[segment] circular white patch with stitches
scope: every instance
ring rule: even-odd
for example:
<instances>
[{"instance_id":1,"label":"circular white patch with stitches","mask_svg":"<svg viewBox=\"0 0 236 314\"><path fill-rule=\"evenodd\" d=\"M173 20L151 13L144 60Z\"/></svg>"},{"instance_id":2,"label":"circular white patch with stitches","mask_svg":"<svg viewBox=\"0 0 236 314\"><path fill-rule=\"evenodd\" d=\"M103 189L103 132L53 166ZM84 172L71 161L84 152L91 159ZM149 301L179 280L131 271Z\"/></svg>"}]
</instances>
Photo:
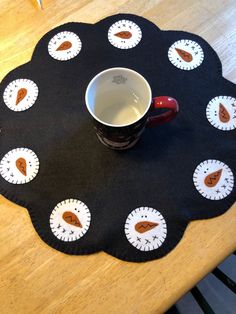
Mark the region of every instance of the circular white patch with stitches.
<instances>
[{"instance_id":1,"label":"circular white patch with stitches","mask_svg":"<svg viewBox=\"0 0 236 314\"><path fill-rule=\"evenodd\" d=\"M111 25L111 26L108 31L108 39L111 44L116 47L122 49L129 49L135 47L140 41L142 37L142 33L141 30L139 26L133 22L128 20L121 20Z\"/></svg>"},{"instance_id":2,"label":"circular white patch with stitches","mask_svg":"<svg viewBox=\"0 0 236 314\"><path fill-rule=\"evenodd\" d=\"M214 127L224 131L227 131L232 130L236 128L236 99L230 96L217 96L210 100L210 101L207 106L206 111L206 115L208 120Z\"/></svg>"},{"instance_id":3,"label":"circular white patch with stitches","mask_svg":"<svg viewBox=\"0 0 236 314\"><path fill-rule=\"evenodd\" d=\"M234 177L232 172L230 168L224 163L218 160L210 159L202 162L198 165L194 172L193 177L193 181L196 188L201 195L206 198L212 200L219 200L224 198L230 194L234 186Z\"/></svg>"},{"instance_id":4,"label":"circular white patch with stitches","mask_svg":"<svg viewBox=\"0 0 236 314\"><path fill-rule=\"evenodd\" d=\"M167 234L167 228L165 220L160 212L153 208L149 207L139 207L132 211L128 216L125 225L125 233L128 240L131 244L139 250L144 251L150 251L158 248L162 245L166 238Z\"/></svg>"},{"instance_id":5,"label":"circular white patch with stitches","mask_svg":"<svg viewBox=\"0 0 236 314\"><path fill-rule=\"evenodd\" d=\"M62 61L66 61L73 58L78 55L82 47L82 44L80 39L75 33L67 31L62 31L64 32L60 32L54 36L52 38L49 42L48 47L48 51L49 53L54 59Z\"/></svg>"},{"instance_id":6,"label":"circular white patch with stitches","mask_svg":"<svg viewBox=\"0 0 236 314\"><path fill-rule=\"evenodd\" d=\"M39 170L39 162L38 158L35 153L31 150L27 148L17 148L8 152L2 159L0 163L0 173L3 178L10 183L17 184L24 184L29 182L34 179L37 174Z\"/></svg>"},{"instance_id":7,"label":"circular white patch with stitches","mask_svg":"<svg viewBox=\"0 0 236 314\"><path fill-rule=\"evenodd\" d=\"M16 79L7 85L6 89L4 90L3 99L8 108L14 111L23 111L29 109L35 102L38 96L39 90L37 86L32 80L26 79Z\"/></svg>"},{"instance_id":8,"label":"circular white patch with stitches","mask_svg":"<svg viewBox=\"0 0 236 314\"><path fill-rule=\"evenodd\" d=\"M204 54L202 49L199 44L194 41L185 39L184 39L176 41L174 44L172 44L168 51L168 57L172 64L178 68L184 70L192 70L199 66L200 66L203 61L204 57Z\"/></svg>"},{"instance_id":9,"label":"circular white patch with stitches","mask_svg":"<svg viewBox=\"0 0 236 314\"><path fill-rule=\"evenodd\" d=\"M75 199L66 199L56 205L52 212L50 216L50 226L53 233L58 239L67 242L75 241L84 236L84 235L88 230L90 225L91 217L90 212L88 208L84 203L79 200Z\"/></svg>"}]
</instances>

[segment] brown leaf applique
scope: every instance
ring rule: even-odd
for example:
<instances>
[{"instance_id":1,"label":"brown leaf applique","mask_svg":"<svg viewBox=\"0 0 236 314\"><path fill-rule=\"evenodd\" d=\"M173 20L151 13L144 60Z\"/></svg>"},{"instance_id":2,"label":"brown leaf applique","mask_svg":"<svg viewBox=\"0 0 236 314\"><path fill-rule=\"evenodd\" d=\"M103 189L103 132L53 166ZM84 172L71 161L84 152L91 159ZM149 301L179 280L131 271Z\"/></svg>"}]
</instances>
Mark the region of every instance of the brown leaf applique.
<instances>
[{"instance_id":1,"label":"brown leaf applique","mask_svg":"<svg viewBox=\"0 0 236 314\"><path fill-rule=\"evenodd\" d=\"M159 225L158 223L147 221L142 221L138 222L135 226L135 230L140 233L144 233L154 228Z\"/></svg>"},{"instance_id":2,"label":"brown leaf applique","mask_svg":"<svg viewBox=\"0 0 236 314\"><path fill-rule=\"evenodd\" d=\"M209 175L206 176L204 182L206 186L211 187L215 187L219 181L221 177L222 171L224 169L220 169L220 170L214 172L209 174Z\"/></svg>"},{"instance_id":3,"label":"brown leaf applique","mask_svg":"<svg viewBox=\"0 0 236 314\"><path fill-rule=\"evenodd\" d=\"M57 51L67 50L71 48L72 47L72 43L70 41L66 41L62 43L56 50Z\"/></svg>"},{"instance_id":4,"label":"brown leaf applique","mask_svg":"<svg viewBox=\"0 0 236 314\"><path fill-rule=\"evenodd\" d=\"M184 50L177 48L175 48L175 49L181 58L186 62L191 62L193 59L192 54L191 54L188 52Z\"/></svg>"},{"instance_id":5,"label":"brown leaf applique","mask_svg":"<svg viewBox=\"0 0 236 314\"><path fill-rule=\"evenodd\" d=\"M79 219L73 212L67 211L65 212L64 212L62 217L67 223L76 227L78 227L82 228L82 225Z\"/></svg>"},{"instance_id":6,"label":"brown leaf applique","mask_svg":"<svg viewBox=\"0 0 236 314\"><path fill-rule=\"evenodd\" d=\"M21 157L22 158L18 158L16 161L16 166L19 171L25 176L27 175L27 166L26 161L25 159Z\"/></svg>"},{"instance_id":7,"label":"brown leaf applique","mask_svg":"<svg viewBox=\"0 0 236 314\"><path fill-rule=\"evenodd\" d=\"M132 37L132 33L128 31L123 31L119 32L115 34L114 35L120 38L124 39L128 39Z\"/></svg>"},{"instance_id":8,"label":"brown leaf applique","mask_svg":"<svg viewBox=\"0 0 236 314\"><path fill-rule=\"evenodd\" d=\"M230 116L227 110L224 105L220 103L219 108L219 118L222 123L226 123L229 122L230 118Z\"/></svg>"},{"instance_id":9,"label":"brown leaf applique","mask_svg":"<svg viewBox=\"0 0 236 314\"><path fill-rule=\"evenodd\" d=\"M20 102L26 97L27 93L27 89L25 88L20 88L17 93L16 101L16 105L20 104L18 103Z\"/></svg>"}]
</instances>

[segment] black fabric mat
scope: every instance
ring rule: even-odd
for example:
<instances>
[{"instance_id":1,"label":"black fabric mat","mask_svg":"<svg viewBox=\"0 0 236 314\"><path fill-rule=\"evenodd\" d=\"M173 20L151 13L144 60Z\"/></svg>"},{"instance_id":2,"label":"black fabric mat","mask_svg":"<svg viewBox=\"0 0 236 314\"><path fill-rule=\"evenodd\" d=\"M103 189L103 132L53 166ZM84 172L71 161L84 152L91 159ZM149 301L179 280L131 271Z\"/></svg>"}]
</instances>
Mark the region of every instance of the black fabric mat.
<instances>
[{"instance_id":1,"label":"black fabric mat","mask_svg":"<svg viewBox=\"0 0 236 314\"><path fill-rule=\"evenodd\" d=\"M236 170L235 130L236 126L236 86L222 77L222 68L219 58L209 44L199 36L182 31L163 31L146 19L130 14L119 14L108 17L93 25L82 23L68 23L51 30L40 40L35 49L31 61L11 71L0 84L0 121L1 131L0 154L0 192L10 200L27 208L35 228L41 238L53 248L69 254L88 254L102 250L123 260L140 262L159 258L167 254L179 243L190 220L215 217L225 212L235 201L234 175ZM97 139L84 99L86 87L91 79L102 70L118 66L131 68L142 74L149 82L154 96L168 95L178 99L180 111L176 119L160 127L146 129L139 143L132 149L125 151L113 151L102 145ZM56 58L68 58L74 55L71 59L61 61ZM125 30L131 38L123 38ZM60 34L52 39L59 32L73 32Z\"/></svg>"}]
</instances>

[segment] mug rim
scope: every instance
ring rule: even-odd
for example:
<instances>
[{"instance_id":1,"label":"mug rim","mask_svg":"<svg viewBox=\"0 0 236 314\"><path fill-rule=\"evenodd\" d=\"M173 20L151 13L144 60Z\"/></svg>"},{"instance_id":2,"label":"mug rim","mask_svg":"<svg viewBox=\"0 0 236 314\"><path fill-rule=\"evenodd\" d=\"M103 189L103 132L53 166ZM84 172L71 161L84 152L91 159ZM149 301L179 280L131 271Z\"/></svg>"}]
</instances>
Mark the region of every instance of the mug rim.
<instances>
[{"instance_id":1,"label":"mug rim","mask_svg":"<svg viewBox=\"0 0 236 314\"><path fill-rule=\"evenodd\" d=\"M143 75L136 71L125 67L113 67L104 70L98 73L92 78L87 86L85 94L85 100L86 106L89 112L95 120L104 125L111 127L123 127L130 126L134 124L143 118L147 113L150 108L152 100L152 93L151 88L148 82L144 77ZM142 79L148 90L149 94L149 103L144 113L136 120L130 123L122 124L117 125L108 123L104 121L103 121L96 116L90 108L88 98L89 90L91 86L96 79L103 74L114 70L118 70L130 72L138 76Z\"/></svg>"}]
</instances>

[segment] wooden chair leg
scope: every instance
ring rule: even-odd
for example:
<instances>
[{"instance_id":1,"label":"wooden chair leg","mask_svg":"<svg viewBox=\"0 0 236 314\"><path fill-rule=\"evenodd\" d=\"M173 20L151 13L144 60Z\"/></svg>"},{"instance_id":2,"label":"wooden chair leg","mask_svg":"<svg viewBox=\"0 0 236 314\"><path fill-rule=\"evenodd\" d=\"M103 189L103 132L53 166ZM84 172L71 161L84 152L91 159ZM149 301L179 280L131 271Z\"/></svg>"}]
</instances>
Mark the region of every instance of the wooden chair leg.
<instances>
[{"instance_id":1,"label":"wooden chair leg","mask_svg":"<svg viewBox=\"0 0 236 314\"><path fill-rule=\"evenodd\" d=\"M212 272L217 279L218 279L233 292L236 294L236 283L231 279L224 273L218 268L215 268Z\"/></svg>"},{"instance_id":2,"label":"wooden chair leg","mask_svg":"<svg viewBox=\"0 0 236 314\"><path fill-rule=\"evenodd\" d=\"M199 289L197 287L193 287L195 288L191 289L191 292L194 298L198 304L201 308L204 313L205 314L215 314L215 313L201 293Z\"/></svg>"}]
</instances>

